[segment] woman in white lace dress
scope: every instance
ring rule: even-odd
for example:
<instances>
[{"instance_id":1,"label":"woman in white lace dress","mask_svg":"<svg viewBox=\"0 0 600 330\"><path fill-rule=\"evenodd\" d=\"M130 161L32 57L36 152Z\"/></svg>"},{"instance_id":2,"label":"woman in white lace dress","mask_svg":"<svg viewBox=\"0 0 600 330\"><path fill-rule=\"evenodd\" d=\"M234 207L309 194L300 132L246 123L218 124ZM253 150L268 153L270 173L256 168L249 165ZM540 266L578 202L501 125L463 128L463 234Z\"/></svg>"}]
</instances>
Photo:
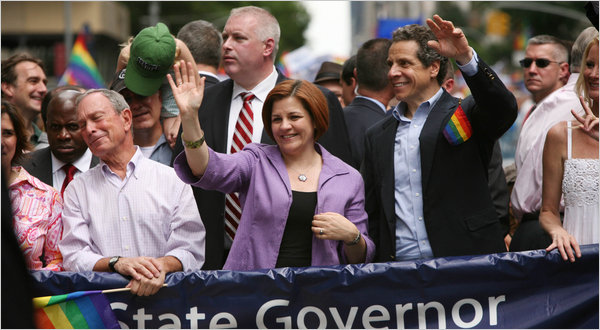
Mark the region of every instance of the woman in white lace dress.
<instances>
[{"instance_id":1,"label":"woman in white lace dress","mask_svg":"<svg viewBox=\"0 0 600 330\"><path fill-rule=\"evenodd\" d=\"M564 260L575 261L575 257L581 257L579 244L597 244L599 240L599 154L598 129L599 96L598 35L585 50L579 77L576 84L576 91L580 96L581 103L586 113L585 117L581 117L572 111L577 121L557 123L547 134L543 156L543 182L542 205L539 222L552 238L552 244L546 248L547 252L557 247ZM561 223L559 211L561 196L563 196L565 208L563 222Z\"/></svg>"}]
</instances>

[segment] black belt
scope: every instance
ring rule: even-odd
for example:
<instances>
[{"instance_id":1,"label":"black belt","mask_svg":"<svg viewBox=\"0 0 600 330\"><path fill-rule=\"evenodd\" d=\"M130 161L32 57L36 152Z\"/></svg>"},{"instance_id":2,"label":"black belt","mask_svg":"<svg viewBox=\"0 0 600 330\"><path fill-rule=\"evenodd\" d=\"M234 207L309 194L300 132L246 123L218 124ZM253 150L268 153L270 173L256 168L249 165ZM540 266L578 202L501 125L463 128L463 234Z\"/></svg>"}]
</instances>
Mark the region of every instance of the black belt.
<instances>
[{"instance_id":1,"label":"black belt","mask_svg":"<svg viewBox=\"0 0 600 330\"><path fill-rule=\"evenodd\" d=\"M533 221L532 220L538 221L539 219L540 212L539 211L534 213L527 213L522 215L521 222ZM563 212L559 212L561 220L563 219L564 214Z\"/></svg>"},{"instance_id":2,"label":"black belt","mask_svg":"<svg viewBox=\"0 0 600 330\"><path fill-rule=\"evenodd\" d=\"M521 217L521 222L534 221L532 220L538 221L539 219L540 211L532 213L527 213L523 214L522 219Z\"/></svg>"}]
</instances>

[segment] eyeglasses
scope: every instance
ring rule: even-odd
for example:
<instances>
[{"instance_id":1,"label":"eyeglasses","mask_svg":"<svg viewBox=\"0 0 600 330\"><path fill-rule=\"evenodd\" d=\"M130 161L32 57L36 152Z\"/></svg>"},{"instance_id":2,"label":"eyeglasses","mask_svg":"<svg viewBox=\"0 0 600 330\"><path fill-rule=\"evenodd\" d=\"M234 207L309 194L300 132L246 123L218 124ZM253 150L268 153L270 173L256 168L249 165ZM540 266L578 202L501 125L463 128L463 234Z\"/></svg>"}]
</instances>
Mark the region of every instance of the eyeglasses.
<instances>
[{"instance_id":1,"label":"eyeglasses","mask_svg":"<svg viewBox=\"0 0 600 330\"><path fill-rule=\"evenodd\" d=\"M540 68L543 68L547 66L551 63L560 63L560 62L548 60L549 59L540 58L534 60L530 58L526 58L519 61L520 65L524 68L529 68L534 61L535 61L536 66Z\"/></svg>"}]
</instances>

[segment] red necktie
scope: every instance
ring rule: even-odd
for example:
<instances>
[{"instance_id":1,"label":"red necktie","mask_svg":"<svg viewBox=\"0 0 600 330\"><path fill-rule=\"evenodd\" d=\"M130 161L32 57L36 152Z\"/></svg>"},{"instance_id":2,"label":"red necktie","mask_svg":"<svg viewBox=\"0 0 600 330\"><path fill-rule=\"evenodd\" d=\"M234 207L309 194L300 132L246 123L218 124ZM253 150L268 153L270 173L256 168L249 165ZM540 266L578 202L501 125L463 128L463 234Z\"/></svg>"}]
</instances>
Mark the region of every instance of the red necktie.
<instances>
[{"instance_id":1,"label":"red necktie","mask_svg":"<svg viewBox=\"0 0 600 330\"><path fill-rule=\"evenodd\" d=\"M241 110L236 124L230 151L231 154L235 153L243 149L245 145L252 142L253 126L253 112L251 106L251 101L254 97L254 95L250 93L240 93L243 100L243 106ZM241 216L241 207L237 192L232 194L226 194L225 215L225 232L228 238L229 238L233 241Z\"/></svg>"},{"instance_id":2,"label":"red necktie","mask_svg":"<svg viewBox=\"0 0 600 330\"><path fill-rule=\"evenodd\" d=\"M61 190L61 197L64 193L64 191L67 186L72 180L77 170L77 169L74 165L70 164L66 164L61 168L66 174Z\"/></svg>"}]
</instances>

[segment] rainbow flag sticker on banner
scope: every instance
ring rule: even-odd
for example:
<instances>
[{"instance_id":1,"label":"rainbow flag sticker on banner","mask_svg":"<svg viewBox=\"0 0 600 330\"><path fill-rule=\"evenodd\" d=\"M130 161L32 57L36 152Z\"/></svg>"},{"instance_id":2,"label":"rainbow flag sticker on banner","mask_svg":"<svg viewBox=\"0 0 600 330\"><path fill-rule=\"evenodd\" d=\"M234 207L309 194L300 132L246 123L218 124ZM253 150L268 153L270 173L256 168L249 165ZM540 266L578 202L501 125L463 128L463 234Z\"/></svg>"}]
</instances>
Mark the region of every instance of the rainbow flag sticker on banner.
<instances>
[{"instance_id":1,"label":"rainbow flag sticker on banner","mask_svg":"<svg viewBox=\"0 0 600 330\"><path fill-rule=\"evenodd\" d=\"M107 298L101 291L79 291L68 294L53 296L38 297L33 299L35 311L35 321L38 328L53 329L119 329L120 326Z\"/></svg>"},{"instance_id":2,"label":"rainbow flag sticker on banner","mask_svg":"<svg viewBox=\"0 0 600 330\"><path fill-rule=\"evenodd\" d=\"M466 141L471 137L472 133L472 128L470 123L467 117L462 108L461 103L462 100L459 99L458 107L454 113L446 126L443 131L443 133L446 138L451 145L457 145L462 143Z\"/></svg>"}]
</instances>

